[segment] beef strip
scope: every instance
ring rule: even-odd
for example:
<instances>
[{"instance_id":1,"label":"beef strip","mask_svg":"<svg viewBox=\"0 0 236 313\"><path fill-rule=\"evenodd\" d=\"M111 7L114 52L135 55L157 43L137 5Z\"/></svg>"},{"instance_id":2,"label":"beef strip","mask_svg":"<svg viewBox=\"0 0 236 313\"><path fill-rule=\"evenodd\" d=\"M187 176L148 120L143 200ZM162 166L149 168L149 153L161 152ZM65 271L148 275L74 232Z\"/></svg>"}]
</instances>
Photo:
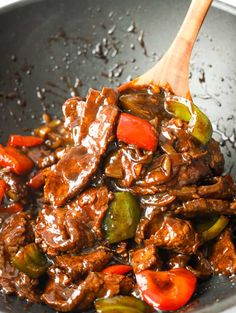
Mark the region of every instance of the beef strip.
<instances>
[{"instance_id":1,"label":"beef strip","mask_svg":"<svg viewBox=\"0 0 236 313\"><path fill-rule=\"evenodd\" d=\"M220 273L225 275L229 275L236 274L236 250L233 241L232 236L232 232L231 228L227 227L214 244L213 243L211 254L210 252L209 258L210 262L213 267L214 271L218 274Z\"/></svg>"},{"instance_id":2,"label":"beef strip","mask_svg":"<svg viewBox=\"0 0 236 313\"><path fill-rule=\"evenodd\" d=\"M130 262L133 268L134 273L138 273L144 270L151 269L158 270L156 269L161 270L162 266L162 262L158 254L157 248L153 245L149 245L147 246L130 252Z\"/></svg>"},{"instance_id":3,"label":"beef strip","mask_svg":"<svg viewBox=\"0 0 236 313\"><path fill-rule=\"evenodd\" d=\"M190 261L188 266L185 267L192 272L196 277L202 279L206 279L210 276L212 275L213 271L211 266L210 263L206 257L204 257L203 253L199 251L197 251L196 255L193 255Z\"/></svg>"},{"instance_id":4,"label":"beef strip","mask_svg":"<svg viewBox=\"0 0 236 313\"><path fill-rule=\"evenodd\" d=\"M196 252L200 243L198 235L194 230L191 223L188 221L177 218L171 217L167 215L160 221L160 217L158 215L154 218L153 218L149 226L148 233L148 239L145 240L145 244L146 246L151 244L168 249L172 249L177 252L185 254L191 254Z\"/></svg>"},{"instance_id":5,"label":"beef strip","mask_svg":"<svg viewBox=\"0 0 236 313\"><path fill-rule=\"evenodd\" d=\"M38 281L37 279L31 279L24 273L20 272L11 265L11 259L17 252L21 247L33 241L32 221L29 215L23 211L12 216L6 220L5 225L1 233L0 240L0 284L1 288L5 293L10 294L17 294L20 298L25 298L32 302L39 302L39 293L37 289Z\"/></svg>"},{"instance_id":6,"label":"beef strip","mask_svg":"<svg viewBox=\"0 0 236 313\"><path fill-rule=\"evenodd\" d=\"M101 248L87 254L81 255L70 255L56 256L55 267L62 269L66 274L74 280L78 280L78 279L87 275L90 271L95 272L99 272L108 264L112 257L112 254L108 249Z\"/></svg>"},{"instance_id":7,"label":"beef strip","mask_svg":"<svg viewBox=\"0 0 236 313\"><path fill-rule=\"evenodd\" d=\"M35 228L35 240L46 253L50 256L55 256L61 252L73 252L81 250L83 248L92 246L94 242L94 236L91 232L89 226L81 220L81 212L77 211L67 210L64 208L53 209L49 207L47 207L41 211L38 216L37 221Z\"/></svg>"},{"instance_id":8,"label":"beef strip","mask_svg":"<svg viewBox=\"0 0 236 313\"><path fill-rule=\"evenodd\" d=\"M0 179L2 179L5 181L9 188L7 191L7 195L14 201L21 202L22 204L26 204L28 202L28 198L29 194L28 193L28 189L24 179L21 177L13 173L7 168L4 168L0 170Z\"/></svg>"},{"instance_id":9,"label":"beef strip","mask_svg":"<svg viewBox=\"0 0 236 313\"><path fill-rule=\"evenodd\" d=\"M71 210L75 210L77 208L81 208L80 210L82 214L82 219L90 226L90 230L92 230L98 239L103 239L102 224L103 219L108 208L109 196L108 189L104 186L95 188L91 188L82 193L78 198L68 204L66 207Z\"/></svg>"},{"instance_id":10,"label":"beef strip","mask_svg":"<svg viewBox=\"0 0 236 313\"><path fill-rule=\"evenodd\" d=\"M87 248L93 245L95 238L99 239L103 238L101 227L102 220L108 207L108 192L107 187L91 188L84 192L76 199L64 207L55 209L47 207L39 213L35 228L36 243L40 245L42 249L50 255L54 256L61 252L79 251L83 248Z\"/></svg>"},{"instance_id":11,"label":"beef strip","mask_svg":"<svg viewBox=\"0 0 236 313\"><path fill-rule=\"evenodd\" d=\"M181 268L186 267L191 257L191 256L186 254L178 253L175 254L171 253L171 255L168 261L167 262L167 267L168 269L177 268Z\"/></svg>"},{"instance_id":12,"label":"beef strip","mask_svg":"<svg viewBox=\"0 0 236 313\"><path fill-rule=\"evenodd\" d=\"M15 282L16 293L20 298L24 298L31 302L34 302L39 303L40 301L40 292L38 287L39 283L38 279L33 279L29 277L25 274L21 272L19 272L16 278L15 277Z\"/></svg>"},{"instance_id":13,"label":"beef strip","mask_svg":"<svg viewBox=\"0 0 236 313\"><path fill-rule=\"evenodd\" d=\"M197 189L197 193L198 193L200 197L207 197L217 199L231 199L236 196L236 187L232 178L229 174L224 176L216 177L213 180L213 184L208 185L204 186L199 186Z\"/></svg>"},{"instance_id":14,"label":"beef strip","mask_svg":"<svg viewBox=\"0 0 236 313\"><path fill-rule=\"evenodd\" d=\"M69 199L84 188L93 174L94 174L98 167L102 156L105 152L109 141L111 138L114 126L118 113L118 109L116 106L116 94L112 89L104 88L102 92L90 104L96 106L96 100L100 104L96 113L91 119L89 115L84 117L88 120L87 135L82 140L80 145L75 146L69 149L51 171L47 177L44 192L46 202L49 202L56 206L61 206Z\"/></svg>"},{"instance_id":15,"label":"beef strip","mask_svg":"<svg viewBox=\"0 0 236 313\"><path fill-rule=\"evenodd\" d=\"M224 162L224 157L220 149L220 147L219 142L218 142L212 138L208 143L207 145L207 149L209 153L210 158L209 161L209 165L215 175L217 175L217 176L222 174L224 170L224 166L225 160Z\"/></svg>"},{"instance_id":16,"label":"beef strip","mask_svg":"<svg viewBox=\"0 0 236 313\"><path fill-rule=\"evenodd\" d=\"M56 163L57 161L58 160L54 151L50 149L44 144L38 146L32 147L25 149L26 154L30 157L39 168L42 169L46 167L50 166Z\"/></svg>"},{"instance_id":17,"label":"beef strip","mask_svg":"<svg viewBox=\"0 0 236 313\"><path fill-rule=\"evenodd\" d=\"M109 154L108 160L105 165L105 173L108 177L117 178L117 184L121 187L129 187L133 185L136 180L140 178L141 174L142 174L143 166L148 164L151 162L153 153L150 151L141 150L136 147L123 144L119 144L119 149L114 152L114 150L110 156ZM115 177L116 174L119 177Z\"/></svg>"},{"instance_id":18,"label":"beef strip","mask_svg":"<svg viewBox=\"0 0 236 313\"><path fill-rule=\"evenodd\" d=\"M198 199L197 199L185 202L182 206L178 207L174 210L176 214L180 214L188 218L197 216L215 214L222 214L229 215L236 214L236 209L233 204L226 200L214 199L210 199L200 198Z\"/></svg>"},{"instance_id":19,"label":"beef strip","mask_svg":"<svg viewBox=\"0 0 236 313\"><path fill-rule=\"evenodd\" d=\"M86 103L82 98L78 97L74 97L66 100L62 107L62 111L64 116L64 127L70 131L72 131L74 127L76 127L81 124L80 123L82 113L86 104ZM92 90L88 92L91 93L89 94L97 92L94 90L95 91L92 91ZM91 95L89 98L91 99Z\"/></svg>"},{"instance_id":20,"label":"beef strip","mask_svg":"<svg viewBox=\"0 0 236 313\"><path fill-rule=\"evenodd\" d=\"M65 274L64 274L59 271L53 273L49 273L50 277L41 299L48 305L54 309L59 311L66 312L73 310L79 310L83 311L90 308L96 298L105 297L111 297L118 294L128 294L132 291L133 287L133 281L129 278L122 275L116 275L93 272L90 272L86 279L78 283L72 283Z\"/></svg>"},{"instance_id":21,"label":"beef strip","mask_svg":"<svg viewBox=\"0 0 236 313\"><path fill-rule=\"evenodd\" d=\"M6 221L3 229L1 233L0 237L4 245L5 253L10 257L14 256L17 252L19 248L33 241L34 240L33 231L33 223L31 219L30 215L25 212L19 212L9 217Z\"/></svg>"},{"instance_id":22,"label":"beef strip","mask_svg":"<svg viewBox=\"0 0 236 313\"><path fill-rule=\"evenodd\" d=\"M178 198L179 200L186 201L202 197L204 198L208 198L209 197L213 199L232 199L236 194L236 190L234 182L231 176L229 175L224 175L226 176L215 177L210 180L208 185L197 186L195 185L189 186L185 186L181 188L177 189L173 189L169 191L169 194Z\"/></svg>"}]
</instances>

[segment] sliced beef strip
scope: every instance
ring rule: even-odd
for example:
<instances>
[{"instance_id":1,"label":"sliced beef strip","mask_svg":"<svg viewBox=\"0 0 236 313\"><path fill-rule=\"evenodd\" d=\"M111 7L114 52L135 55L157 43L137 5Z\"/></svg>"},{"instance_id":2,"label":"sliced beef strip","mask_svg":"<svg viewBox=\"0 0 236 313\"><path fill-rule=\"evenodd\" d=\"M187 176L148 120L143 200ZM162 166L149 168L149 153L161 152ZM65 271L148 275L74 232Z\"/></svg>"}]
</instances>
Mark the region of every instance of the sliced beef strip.
<instances>
[{"instance_id":1,"label":"sliced beef strip","mask_svg":"<svg viewBox=\"0 0 236 313\"><path fill-rule=\"evenodd\" d=\"M21 177L13 173L8 169L6 168L4 168L0 170L0 179L2 179L5 181L9 188L7 192L7 193L11 199L12 198L15 201L20 202L25 205L28 201L28 188L27 188L25 180Z\"/></svg>"},{"instance_id":2,"label":"sliced beef strip","mask_svg":"<svg viewBox=\"0 0 236 313\"><path fill-rule=\"evenodd\" d=\"M210 167L215 175L217 175L217 176L222 174L224 170L224 166L225 160L224 162L224 157L220 149L219 141L218 143L215 139L211 139L208 143L207 145L207 149L209 153L210 158L209 163Z\"/></svg>"},{"instance_id":3,"label":"sliced beef strip","mask_svg":"<svg viewBox=\"0 0 236 313\"><path fill-rule=\"evenodd\" d=\"M47 284L47 285L41 298L41 300L54 309L59 311L66 312L74 310L79 310L83 311L90 308L96 298L105 297L110 297L114 296L118 294L128 294L132 292L133 286L133 281L129 278L122 275L116 275L93 272L90 272L86 279L78 283L72 283L65 274L57 271L54 278L51 273L51 277Z\"/></svg>"},{"instance_id":4,"label":"sliced beef strip","mask_svg":"<svg viewBox=\"0 0 236 313\"><path fill-rule=\"evenodd\" d=\"M53 209L49 207L46 207L39 213L36 224L35 229L35 240L38 245L50 256L55 256L59 253L64 252L73 252L81 250L83 248L92 246L94 242L94 235L91 231L89 226L81 219L81 211L74 211L63 208Z\"/></svg>"},{"instance_id":5,"label":"sliced beef strip","mask_svg":"<svg viewBox=\"0 0 236 313\"><path fill-rule=\"evenodd\" d=\"M53 151L50 149L44 144L37 146L28 148L24 148L24 150L26 153L34 162L40 169L50 166L56 163L58 159L55 153L55 151Z\"/></svg>"},{"instance_id":6,"label":"sliced beef strip","mask_svg":"<svg viewBox=\"0 0 236 313\"><path fill-rule=\"evenodd\" d=\"M40 301L40 292L38 287L39 283L38 279L33 279L29 277L25 274L21 272L19 272L17 277L15 279L15 283L16 293L20 298L24 298L31 302L34 302L39 303Z\"/></svg>"},{"instance_id":7,"label":"sliced beef strip","mask_svg":"<svg viewBox=\"0 0 236 313\"><path fill-rule=\"evenodd\" d=\"M108 190L106 186L100 186L102 187L91 188L85 191L76 199L68 204L66 208L73 210L81 208L81 212L83 216L82 218L86 223L90 224L91 229L95 234L98 239L103 239L102 224L103 219L108 208L109 194Z\"/></svg>"},{"instance_id":8,"label":"sliced beef strip","mask_svg":"<svg viewBox=\"0 0 236 313\"><path fill-rule=\"evenodd\" d=\"M212 178L209 183L210 184L199 186L194 185L190 186L185 186L181 188L177 189L173 189L169 191L169 195L176 196L179 200L186 201L202 197L202 198L221 199L232 199L236 194L236 190L234 182L231 176L229 175L224 175L226 176L221 176Z\"/></svg>"},{"instance_id":9,"label":"sliced beef strip","mask_svg":"<svg viewBox=\"0 0 236 313\"><path fill-rule=\"evenodd\" d=\"M181 187L197 183L198 182L202 179L207 177L211 177L212 173L210 168L206 160L202 159L197 159L199 160L193 160L191 164L189 165L185 165L181 166L179 171L177 175L177 183L176 185Z\"/></svg>"},{"instance_id":10,"label":"sliced beef strip","mask_svg":"<svg viewBox=\"0 0 236 313\"><path fill-rule=\"evenodd\" d=\"M177 268L181 268L186 267L191 257L190 255L179 253L173 254L175 253L171 253L171 255L169 259L166 264L167 264L168 269Z\"/></svg>"},{"instance_id":11,"label":"sliced beef strip","mask_svg":"<svg viewBox=\"0 0 236 313\"><path fill-rule=\"evenodd\" d=\"M135 181L140 177L142 173L143 165L147 165L151 162L153 153L149 151L142 151L136 147L123 144L120 144L120 148L109 156L109 160L105 167L105 174L109 177L116 178L112 175L119 169L118 175L120 176L120 171L122 178L117 176L117 183L120 187L128 187L132 186Z\"/></svg>"},{"instance_id":12,"label":"sliced beef strip","mask_svg":"<svg viewBox=\"0 0 236 313\"><path fill-rule=\"evenodd\" d=\"M197 199L185 202L183 205L175 209L175 214L180 214L184 216L189 218L197 216L215 214L219 214L232 215L236 214L236 209L233 204L226 200L214 199L210 199L200 198L198 199Z\"/></svg>"},{"instance_id":13,"label":"sliced beef strip","mask_svg":"<svg viewBox=\"0 0 236 313\"><path fill-rule=\"evenodd\" d=\"M236 187L234 183L233 179L230 175L226 175L224 176L214 177L213 180L213 184L208 185L204 186L199 186L197 189L197 193L198 193L200 197L206 197L216 199L232 199L236 194Z\"/></svg>"},{"instance_id":14,"label":"sliced beef strip","mask_svg":"<svg viewBox=\"0 0 236 313\"><path fill-rule=\"evenodd\" d=\"M157 215L151 222L148 229L148 238L144 241L146 246L152 244L156 245L155 246L173 250L185 254L192 254L196 252L200 244L198 235L193 228L192 224L188 221L166 215L161 221L159 216Z\"/></svg>"},{"instance_id":15,"label":"sliced beef strip","mask_svg":"<svg viewBox=\"0 0 236 313\"><path fill-rule=\"evenodd\" d=\"M144 270L151 269L158 270L156 269L161 270L162 266L162 262L159 255L158 254L157 248L153 245L149 245L149 246L135 250L130 253L130 261L131 265L133 268L134 273L138 273Z\"/></svg>"},{"instance_id":16,"label":"sliced beef strip","mask_svg":"<svg viewBox=\"0 0 236 313\"><path fill-rule=\"evenodd\" d=\"M39 302L39 293L37 289L38 281L37 279L31 279L26 275L15 268L11 265L11 259L17 252L21 247L33 241L32 221L30 217L27 213L21 212L11 216L11 217L6 220L5 225L1 233L0 238L0 285L2 290L7 294L17 294L20 298L25 298L32 302Z\"/></svg>"},{"instance_id":17,"label":"sliced beef strip","mask_svg":"<svg viewBox=\"0 0 236 313\"><path fill-rule=\"evenodd\" d=\"M7 255L11 257L15 255L19 249L21 247L33 241L34 240L33 231L33 222L30 215L25 212L19 212L9 217L5 222L4 228L1 232L0 237L4 245L5 253L7 253Z\"/></svg>"},{"instance_id":18,"label":"sliced beef strip","mask_svg":"<svg viewBox=\"0 0 236 313\"><path fill-rule=\"evenodd\" d=\"M72 198L76 193L81 191L86 185L91 177L98 168L102 156L105 152L109 141L111 138L115 122L118 115L118 109L115 102L116 94L112 89L107 88L97 97L102 99L102 103L98 108L95 118L89 126L87 134L82 140L80 145L73 147L67 151L53 168L47 177L44 192L45 200L56 206L60 206L64 204L66 200ZM91 103L91 105L96 105L95 103ZM89 122L91 118L88 116Z\"/></svg>"},{"instance_id":19,"label":"sliced beef strip","mask_svg":"<svg viewBox=\"0 0 236 313\"><path fill-rule=\"evenodd\" d=\"M64 116L64 127L69 130L72 131L74 127L78 126L80 124L80 120L86 103L82 98L78 97L74 97L66 100L62 107L62 111Z\"/></svg>"},{"instance_id":20,"label":"sliced beef strip","mask_svg":"<svg viewBox=\"0 0 236 313\"><path fill-rule=\"evenodd\" d=\"M211 265L207 258L205 258L202 252L198 251L197 251L196 255L192 255L189 265L185 267L192 272L196 277L202 279L206 279L210 277L208 276L211 276L213 272Z\"/></svg>"},{"instance_id":21,"label":"sliced beef strip","mask_svg":"<svg viewBox=\"0 0 236 313\"><path fill-rule=\"evenodd\" d=\"M94 243L95 239L102 239L103 237L101 223L108 207L108 192L107 187L102 186L95 188L91 188L84 192L76 199L64 207L55 209L47 207L39 213L35 228L36 243L40 245L42 249L50 255L55 256L62 252L74 251L75 252L85 248L91 247Z\"/></svg>"},{"instance_id":22,"label":"sliced beef strip","mask_svg":"<svg viewBox=\"0 0 236 313\"><path fill-rule=\"evenodd\" d=\"M211 252L209 256L209 259L212 266L215 272L215 273L220 274L229 275L236 274L236 250L233 241L231 228L227 227L214 244L213 244Z\"/></svg>"},{"instance_id":23,"label":"sliced beef strip","mask_svg":"<svg viewBox=\"0 0 236 313\"><path fill-rule=\"evenodd\" d=\"M99 272L108 264L112 257L112 253L107 249L101 248L87 254L81 255L69 255L57 256L54 266L64 271L68 276L72 278L73 281L85 276L90 272Z\"/></svg>"}]
</instances>

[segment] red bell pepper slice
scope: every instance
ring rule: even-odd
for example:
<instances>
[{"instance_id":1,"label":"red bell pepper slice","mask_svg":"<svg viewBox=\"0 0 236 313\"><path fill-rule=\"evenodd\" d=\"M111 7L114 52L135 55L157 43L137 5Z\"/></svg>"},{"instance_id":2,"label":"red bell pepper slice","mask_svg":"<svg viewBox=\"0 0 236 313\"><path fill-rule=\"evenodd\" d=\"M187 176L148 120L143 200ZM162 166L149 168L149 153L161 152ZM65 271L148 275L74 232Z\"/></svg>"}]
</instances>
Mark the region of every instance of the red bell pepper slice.
<instances>
[{"instance_id":1,"label":"red bell pepper slice","mask_svg":"<svg viewBox=\"0 0 236 313\"><path fill-rule=\"evenodd\" d=\"M0 214L2 213L13 214L18 212L23 211L23 206L19 203L15 202L17 203L13 203L6 206L0 207Z\"/></svg>"},{"instance_id":2,"label":"red bell pepper slice","mask_svg":"<svg viewBox=\"0 0 236 313\"><path fill-rule=\"evenodd\" d=\"M43 172L40 172L38 173L34 176L32 177L28 183L29 186L34 189L40 189L45 183L45 176Z\"/></svg>"},{"instance_id":3,"label":"red bell pepper slice","mask_svg":"<svg viewBox=\"0 0 236 313\"><path fill-rule=\"evenodd\" d=\"M13 147L6 147L4 148L1 144L0 147L0 166L3 167L8 167L15 173L19 175L23 175L26 174L30 172L34 166L34 164L32 160L24 154L20 152L20 151Z\"/></svg>"},{"instance_id":4,"label":"red bell pepper slice","mask_svg":"<svg viewBox=\"0 0 236 313\"><path fill-rule=\"evenodd\" d=\"M112 265L102 270L103 273L115 274L122 275L126 274L131 271L132 271L132 267L128 265Z\"/></svg>"},{"instance_id":5,"label":"red bell pepper slice","mask_svg":"<svg viewBox=\"0 0 236 313\"><path fill-rule=\"evenodd\" d=\"M146 150L155 151L158 144L158 134L148 121L145 120L127 113L121 113L118 123L117 132L117 138L122 141L128 144L133 144L140 148L142 148Z\"/></svg>"},{"instance_id":6,"label":"red bell pepper slice","mask_svg":"<svg viewBox=\"0 0 236 313\"><path fill-rule=\"evenodd\" d=\"M148 304L152 306L156 309L163 310L176 310L185 305L189 300L193 294L196 288L196 284L197 280L195 276L189 271L184 268L176 268L168 271L164 271L156 272L148 270L143 271L136 275L137 284L141 292L143 298Z\"/></svg>"},{"instance_id":7,"label":"red bell pepper slice","mask_svg":"<svg viewBox=\"0 0 236 313\"><path fill-rule=\"evenodd\" d=\"M14 146L23 147L21 146L31 147L39 145L43 143L43 139L35 136L30 136L14 135L9 136L8 145L13 146Z\"/></svg>"},{"instance_id":8,"label":"red bell pepper slice","mask_svg":"<svg viewBox=\"0 0 236 313\"><path fill-rule=\"evenodd\" d=\"M2 200L6 191L7 187L7 185L5 181L1 179L0 180L0 205L2 202Z\"/></svg>"}]
</instances>

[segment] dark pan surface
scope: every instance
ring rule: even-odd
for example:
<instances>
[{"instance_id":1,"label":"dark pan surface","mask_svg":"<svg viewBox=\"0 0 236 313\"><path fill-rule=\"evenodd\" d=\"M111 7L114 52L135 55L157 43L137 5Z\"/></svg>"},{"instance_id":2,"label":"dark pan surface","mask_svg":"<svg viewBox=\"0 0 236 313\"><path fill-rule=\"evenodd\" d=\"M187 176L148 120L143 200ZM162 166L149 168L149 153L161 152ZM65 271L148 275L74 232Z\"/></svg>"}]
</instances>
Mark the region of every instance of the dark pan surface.
<instances>
[{"instance_id":1,"label":"dark pan surface","mask_svg":"<svg viewBox=\"0 0 236 313\"><path fill-rule=\"evenodd\" d=\"M43 1L26 1L4 8L0 12L0 141L5 142L9 134L16 132L24 133L40 124L40 118L44 110L58 116L61 114L61 106L66 98L78 92L85 96L89 86L99 88L104 85L114 86L145 71L154 64L166 50L174 37L188 8L189 0L128 0L124 1L110 0L45 0ZM236 108L235 102L236 96L236 16L211 7L193 52L191 67L191 90L197 104L205 110L210 117L216 130L215 137L221 140L226 158L226 168L236 179L236 167L233 162L236 158L236 134L235 130ZM225 308L233 306L236 301L235 277L228 279L221 276L213 278L199 287L199 291L191 304L180 312L219 313ZM16 312L45 313L54 312L42 305L30 305L21 300L2 296L0 300L0 312Z\"/></svg>"}]
</instances>

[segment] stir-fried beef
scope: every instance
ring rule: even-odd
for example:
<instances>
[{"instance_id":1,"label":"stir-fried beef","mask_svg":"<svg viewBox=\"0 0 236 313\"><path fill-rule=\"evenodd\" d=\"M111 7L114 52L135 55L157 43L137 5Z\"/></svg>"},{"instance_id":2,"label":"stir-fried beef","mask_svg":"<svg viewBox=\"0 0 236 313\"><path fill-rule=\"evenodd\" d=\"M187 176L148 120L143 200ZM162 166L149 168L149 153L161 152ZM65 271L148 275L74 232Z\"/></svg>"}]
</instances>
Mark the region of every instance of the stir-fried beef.
<instances>
[{"instance_id":1,"label":"stir-fried beef","mask_svg":"<svg viewBox=\"0 0 236 313\"><path fill-rule=\"evenodd\" d=\"M159 221L160 217L157 215L151 222L149 226L148 233L148 239L145 240L145 246L152 244L158 247L162 247L168 249L172 249L177 252L188 254L196 253L198 247L200 243L198 235L193 228L190 222L185 220L168 216L164 216L163 220L161 222Z\"/></svg>"},{"instance_id":2,"label":"stir-fried beef","mask_svg":"<svg viewBox=\"0 0 236 313\"><path fill-rule=\"evenodd\" d=\"M236 250L233 241L232 234L232 230L228 227L220 236L217 241L213 244L212 250L209 257L211 265L212 265L214 270L216 273L220 273L225 275L229 275L236 274Z\"/></svg>"},{"instance_id":3,"label":"stir-fried beef","mask_svg":"<svg viewBox=\"0 0 236 313\"><path fill-rule=\"evenodd\" d=\"M34 279L30 279L26 274L20 272L15 268L11 264L11 260L15 255L19 249L28 243L34 241L32 226L32 221L30 215L22 212L11 216L6 221L0 237L0 285L3 291L8 294L16 294L22 298L26 298L32 302L39 302L39 293L37 290L38 280Z\"/></svg>"},{"instance_id":4,"label":"stir-fried beef","mask_svg":"<svg viewBox=\"0 0 236 313\"><path fill-rule=\"evenodd\" d=\"M190 270L195 276L201 279L205 279L212 275L212 268L210 263L207 259L207 258L202 255L204 254L198 251L191 259L190 264L186 268Z\"/></svg>"},{"instance_id":5,"label":"stir-fried beef","mask_svg":"<svg viewBox=\"0 0 236 313\"><path fill-rule=\"evenodd\" d=\"M169 191L169 194L174 196L178 198L179 200L186 201L198 198L206 198L210 197L212 199L231 199L235 196L236 192L236 188L233 180L231 176L229 175L224 175L226 176L215 177L210 180L208 185L196 186L197 185L185 186L184 187L177 189L173 189Z\"/></svg>"},{"instance_id":6,"label":"stir-fried beef","mask_svg":"<svg viewBox=\"0 0 236 313\"><path fill-rule=\"evenodd\" d=\"M216 175L220 175L223 173L224 169L224 165L225 161L224 162L224 157L220 149L220 146L218 142L217 142L213 139L211 139L208 143L206 148L207 148L208 151L210 156L209 164L215 176Z\"/></svg>"},{"instance_id":7,"label":"stir-fried beef","mask_svg":"<svg viewBox=\"0 0 236 313\"><path fill-rule=\"evenodd\" d=\"M79 255L65 255L56 257L55 267L62 269L66 274L74 280L79 280L77 279L86 276L90 271L94 272L98 272L102 270L108 263L112 259L112 254L109 250L101 248L87 254Z\"/></svg>"},{"instance_id":8,"label":"stir-fried beef","mask_svg":"<svg viewBox=\"0 0 236 313\"><path fill-rule=\"evenodd\" d=\"M82 194L76 199L67 205L66 207L54 209L49 207L44 208L39 214L35 228L35 233L36 241L42 248L45 251L50 255L54 256L61 252L78 251L84 248L90 247L94 244L95 237L102 239L101 223L108 206L108 191L106 187L100 187L96 188L92 188Z\"/></svg>"},{"instance_id":9,"label":"stir-fried beef","mask_svg":"<svg viewBox=\"0 0 236 313\"><path fill-rule=\"evenodd\" d=\"M172 253L172 254L168 261L167 262L167 267L171 269L174 268L182 268L186 267L191 257L190 255L179 253Z\"/></svg>"},{"instance_id":10,"label":"stir-fried beef","mask_svg":"<svg viewBox=\"0 0 236 313\"><path fill-rule=\"evenodd\" d=\"M80 208L81 216L82 220L89 225L90 229L94 232L98 239L103 239L102 226L102 222L108 207L109 196L107 187L102 186L95 188L91 188L82 193L77 199L69 203L66 207L71 210L75 210Z\"/></svg>"},{"instance_id":11,"label":"stir-fried beef","mask_svg":"<svg viewBox=\"0 0 236 313\"><path fill-rule=\"evenodd\" d=\"M65 274L58 272L50 273L51 277L41 298L44 302L56 310L67 312L73 310L79 310L83 311L91 307L91 305L96 298L104 297L111 297L118 294L127 294L131 292L133 288L133 283L131 279L127 277L121 275L103 274L104 273L90 272L85 280L78 283L72 283Z\"/></svg>"},{"instance_id":12,"label":"stir-fried beef","mask_svg":"<svg viewBox=\"0 0 236 313\"><path fill-rule=\"evenodd\" d=\"M0 287L7 294L14 294L35 302L44 302L53 309L64 312L84 312L98 306L96 300L121 295L138 296L143 292L140 282L143 276L150 283L149 304L153 302L151 289L158 281L157 276L164 280L158 288L169 286L162 271L181 268L181 270L168 272L176 276L171 285L168 301L172 303L172 289L184 298L185 290L182 283L179 290L178 282L189 276L189 288L194 292L195 278L206 279L214 272L228 275L236 274L236 254L231 227L236 211L236 186L230 174L222 175L224 168L224 159L218 143L212 137L211 123L198 107L166 93L163 89L159 94L152 89L116 91L106 87L101 91L90 89L86 99L78 97L68 99L63 106L64 121L58 120L51 121L49 116L44 116L44 124L33 131L38 138L16 136L28 145L16 148L25 153L21 163L31 158L36 166L25 175L15 175L24 172L14 156L14 148L0 146L0 204L2 211L0 237ZM31 215L25 212L14 214L5 219L13 211L31 209L35 208ZM10 203L21 202L25 207L15 206L8 210Z\"/></svg>"},{"instance_id":13,"label":"stir-fried beef","mask_svg":"<svg viewBox=\"0 0 236 313\"><path fill-rule=\"evenodd\" d=\"M79 124L80 126L80 122L83 110L84 110L85 103L82 98L78 97L73 97L75 98L70 98L64 103L62 107L62 111L64 116L65 121L64 122L64 127L70 129L68 130L72 131L74 127L78 127ZM90 94L88 98L88 99L92 99L91 98L92 93L94 93L97 91L90 90L89 92Z\"/></svg>"},{"instance_id":14,"label":"stir-fried beef","mask_svg":"<svg viewBox=\"0 0 236 313\"><path fill-rule=\"evenodd\" d=\"M138 180L142 173L143 165L150 163L152 158L152 152L148 151L143 153L137 148L131 146L131 147L123 145L118 150L111 154L105 168L105 174L109 177L118 178L117 182L119 186L124 187L130 187L137 180Z\"/></svg>"},{"instance_id":15,"label":"stir-fried beef","mask_svg":"<svg viewBox=\"0 0 236 313\"><path fill-rule=\"evenodd\" d=\"M8 218L6 221L0 237L4 245L5 252L10 257L15 255L19 249L21 247L33 241L34 240L33 231L33 224L30 215L24 212L20 212Z\"/></svg>"},{"instance_id":16,"label":"stir-fried beef","mask_svg":"<svg viewBox=\"0 0 236 313\"><path fill-rule=\"evenodd\" d=\"M181 214L187 217L192 217L202 215L208 215L213 213L218 214L225 214L229 215L236 214L236 209L229 201L216 199L210 199L201 198L183 203L183 206L177 208L175 211L176 214Z\"/></svg>"},{"instance_id":17,"label":"stir-fried beef","mask_svg":"<svg viewBox=\"0 0 236 313\"><path fill-rule=\"evenodd\" d=\"M143 248L141 248L131 252L130 257L130 261L133 268L134 273L138 273L144 270L149 269L160 270L162 266L162 262L155 246L154 245L150 245Z\"/></svg>"},{"instance_id":18,"label":"stir-fried beef","mask_svg":"<svg viewBox=\"0 0 236 313\"><path fill-rule=\"evenodd\" d=\"M66 153L65 153L61 159L47 176L46 183L44 190L45 200L52 203L53 205L60 206L64 204L67 199L72 197L79 191L84 188L92 174L97 170L101 157L105 152L109 141L111 138L114 126L118 113L115 100L116 100L115 93L112 89L106 89L101 93L88 105L96 105L96 101L101 102L97 109L96 115L92 116L92 121L89 115L86 117L91 124L88 123L89 127L87 131L87 135L83 138L81 144L73 147Z\"/></svg>"},{"instance_id":19,"label":"stir-fried beef","mask_svg":"<svg viewBox=\"0 0 236 313\"><path fill-rule=\"evenodd\" d=\"M63 208L53 209L49 207L45 207L39 214L35 228L35 240L46 253L51 256L55 256L61 252L69 252L78 251L83 248L92 246L94 242L94 236L91 232L89 226L81 220L81 213L79 209L74 211Z\"/></svg>"},{"instance_id":20,"label":"stir-fried beef","mask_svg":"<svg viewBox=\"0 0 236 313\"><path fill-rule=\"evenodd\" d=\"M23 178L18 176L10 171L10 170L6 168L7 169L0 169L0 179L4 180L8 186L7 196L14 201L20 202L25 205L28 201L28 196L29 196L27 187L25 182Z\"/></svg>"}]
</instances>

